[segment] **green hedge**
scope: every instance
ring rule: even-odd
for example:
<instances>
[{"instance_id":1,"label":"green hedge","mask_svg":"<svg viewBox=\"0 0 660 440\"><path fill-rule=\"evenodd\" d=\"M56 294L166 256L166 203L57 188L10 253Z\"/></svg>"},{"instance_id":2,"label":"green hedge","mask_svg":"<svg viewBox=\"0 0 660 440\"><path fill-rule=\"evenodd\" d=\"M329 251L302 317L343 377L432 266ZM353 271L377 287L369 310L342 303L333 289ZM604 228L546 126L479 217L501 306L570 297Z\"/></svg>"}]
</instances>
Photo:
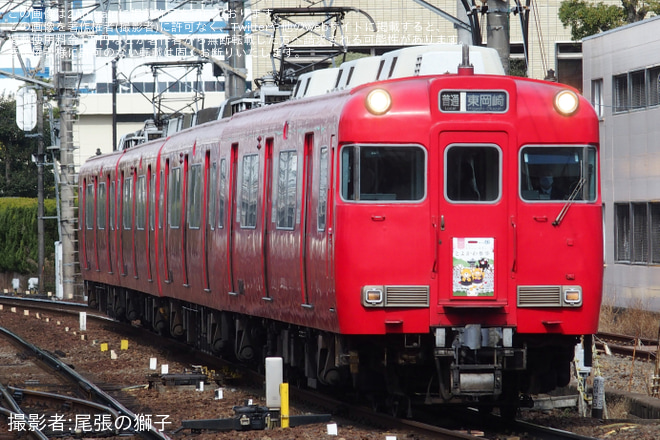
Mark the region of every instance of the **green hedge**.
<instances>
[{"instance_id":1,"label":"green hedge","mask_svg":"<svg viewBox=\"0 0 660 440\"><path fill-rule=\"evenodd\" d=\"M25 198L0 198L0 272L14 272L22 274L36 274L38 270L38 252L37 219L38 203L37 199ZM54 242L58 240L57 220L48 218L44 223L45 234L44 241L44 246L46 265L52 265L54 261ZM56 200L44 200L44 214L47 218L56 216Z\"/></svg>"}]
</instances>

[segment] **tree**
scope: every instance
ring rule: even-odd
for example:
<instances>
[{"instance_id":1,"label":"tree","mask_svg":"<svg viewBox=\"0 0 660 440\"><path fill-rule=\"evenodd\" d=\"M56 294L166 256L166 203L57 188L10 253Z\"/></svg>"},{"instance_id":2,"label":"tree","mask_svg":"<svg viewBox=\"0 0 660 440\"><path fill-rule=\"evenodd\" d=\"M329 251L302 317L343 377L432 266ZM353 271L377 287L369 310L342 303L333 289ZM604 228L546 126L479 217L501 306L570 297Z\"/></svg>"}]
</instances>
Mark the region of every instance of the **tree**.
<instances>
[{"instance_id":1,"label":"tree","mask_svg":"<svg viewBox=\"0 0 660 440\"><path fill-rule=\"evenodd\" d=\"M649 13L660 14L660 1L656 0L647 1L641 0L622 0L622 6L606 5L601 2L596 4L582 0L567 0L562 2L559 11L559 19L565 27L571 26L571 36L574 41L578 41L585 37L644 19Z\"/></svg>"},{"instance_id":2,"label":"tree","mask_svg":"<svg viewBox=\"0 0 660 440\"><path fill-rule=\"evenodd\" d=\"M36 137L29 137L16 125L16 102L0 95L0 197L37 197L37 166L32 160L32 155L37 153ZM54 193L54 179L47 166L44 175L44 191L45 197L52 197Z\"/></svg>"}]
</instances>

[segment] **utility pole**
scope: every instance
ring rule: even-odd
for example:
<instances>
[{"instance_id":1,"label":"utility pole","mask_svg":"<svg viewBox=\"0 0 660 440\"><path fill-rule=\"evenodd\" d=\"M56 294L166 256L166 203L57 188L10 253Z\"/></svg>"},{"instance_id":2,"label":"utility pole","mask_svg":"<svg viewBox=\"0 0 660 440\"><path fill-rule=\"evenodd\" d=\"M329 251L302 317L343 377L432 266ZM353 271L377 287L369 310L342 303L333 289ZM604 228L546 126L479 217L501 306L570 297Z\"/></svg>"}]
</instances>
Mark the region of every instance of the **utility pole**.
<instances>
[{"instance_id":1,"label":"utility pole","mask_svg":"<svg viewBox=\"0 0 660 440\"><path fill-rule=\"evenodd\" d=\"M502 64L504 68L505 74L509 74L509 67L510 47L509 43L510 39L509 13L509 0L488 0L487 21L487 46L496 49L500 56Z\"/></svg>"},{"instance_id":2,"label":"utility pole","mask_svg":"<svg viewBox=\"0 0 660 440\"><path fill-rule=\"evenodd\" d=\"M37 221L38 235L38 293L44 294L44 284L43 277L45 261L45 242L44 235L45 231L44 224L44 163L45 159L44 148L44 140L43 101L43 89L37 86L37 106L36 110L37 120L37 167L38 173L37 177L38 201Z\"/></svg>"},{"instance_id":3,"label":"utility pole","mask_svg":"<svg viewBox=\"0 0 660 440\"><path fill-rule=\"evenodd\" d=\"M229 18L228 22L229 28L229 42L226 46L226 62L233 68L241 72L245 72L245 57L244 32L242 27L244 18L244 7L243 0L229 0L228 4L229 10ZM246 82L244 77L241 77L226 69L224 70L226 84L225 91L226 98L239 97L245 93L246 89Z\"/></svg>"},{"instance_id":4,"label":"utility pole","mask_svg":"<svg viewBox=\"0 0 660 440\"><path fill-rule=\"evenodd\" d=\"M74 156L73 134L72 130L75 111L74 106L74 100L79 76L72 68L72 58L73 48L70 40L71 36L71 0L60 0L58 5L61 30L65 36L63 45L61 49L57 48L60 56L60 70L57 76L58 104L60 111L60 193L61 212L60 223L62 234L62 275L63 299L80 299L82 291L76 292L76 251L75 246L77 234L76 228L77 220L74 189L76 182Z\"/></svg>"}]
</instances>

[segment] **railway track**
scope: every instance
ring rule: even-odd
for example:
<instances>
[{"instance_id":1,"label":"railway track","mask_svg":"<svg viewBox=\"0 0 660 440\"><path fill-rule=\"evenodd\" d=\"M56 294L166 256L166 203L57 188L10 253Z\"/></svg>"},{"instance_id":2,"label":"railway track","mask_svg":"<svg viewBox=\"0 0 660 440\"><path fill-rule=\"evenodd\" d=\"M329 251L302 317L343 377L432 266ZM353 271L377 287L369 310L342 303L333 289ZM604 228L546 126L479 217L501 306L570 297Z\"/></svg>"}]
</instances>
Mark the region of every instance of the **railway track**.
<instances>
[{"instance_id":1,"label":"railway track","mask_svg":"<svg viewBox=\"0 0 660 440\"><path fill-rule=\"evenodd\" d=\"M103 435L115 434L123 436L132 435L151 440L164 440L169 438L151 426L138 425L139 417L56 357L23 339L5 328L0 327L0 352L5 360L3 381L12 383L12 377L30 377L23 387L1 384L3 414L7 420L9 438L14 438L15 434L26 435L32 438L50 438L70 434ZM11 358L19 359L11 363Z\"/></svg>"},{"instance_id":2,"label":"railway track","mask_svg":"<svg viewBox=\"0 0 660 440\"><path fill-rule=\"evenodd\" d=\"M435 415L423 421L395 417L373 411L360 405L353 405L307 390L291 388L291 401L309 403L314 407L331 412L363 424L419 434L423 438L460 439L464 440L477 439L501 439L504 433L519 432L524 439L524 433L534 432L534 438L546 440L553 439L570 439L591 440L591 437L579 436L572 433L519 422L504 424L496 418L486 423L482 413L472 417L470 411L460 415L453 413L451 417L439 420L438 414L445 412L435 410ZM23 308L37 309L77 315L82 311L87 311L86 306L81 304L31 300L26 303L21 299L0 297L0 302L6 306L17 307L19 316ZM127 324L109 320L103 315L88 313L91 319L104 319L104 327L115 329L123 335L128 334L137 337L141 334L144 339L143 329ZM202 353L195 353L195 359L210 365L218 366L222 361L215 357ZM263 384L263 376L242 370L241 375L254 384ZM190 352L190 346L170 341L168 343L174 351ZM124 414L127 408L116 409L118 414ZM158 337L149 331L147 338L152 339ZM461 425L456 425L456 420L461 420ZM90 413L91 409L85 409L84 412ZM472 425L474 429L464 428Z\"/></svg>"},{"instance_id":3,"label":"railway track","mask_svg":"<svg viewBox=\"0 0 660 440\"><path fill-rule=\"evenodd\" d=\"M655 361L660 350L660 347L657 340L645 338L637 338L633 336L603 332L599 332L596 336L596 348L604 352L629 357L633 357L638 360Z\"/></svg>"}]
</instances>

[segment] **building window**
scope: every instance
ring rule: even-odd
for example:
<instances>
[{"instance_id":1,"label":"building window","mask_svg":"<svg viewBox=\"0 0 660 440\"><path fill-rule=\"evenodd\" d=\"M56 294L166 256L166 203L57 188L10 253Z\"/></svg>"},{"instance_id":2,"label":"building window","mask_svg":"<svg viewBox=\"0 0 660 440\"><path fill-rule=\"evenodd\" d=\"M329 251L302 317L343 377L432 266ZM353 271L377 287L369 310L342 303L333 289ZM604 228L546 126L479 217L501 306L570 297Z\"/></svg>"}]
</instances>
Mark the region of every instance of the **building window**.
<instances>
[{"instance_id":1,"label":"building window","mask_svg":"<svg viewBox=\"0 0 660 440\"><path fill-rule=\"evenodd\" d=\"M629 106L628 99L628 77L627 73L622 75L618 75L613 78L613 97L614 101L613 106L615 113L627 111Z\"/></svg>"},{"instance_id":2,"label":"building window","mask_svg":"<svg viewBox=\"0 0 660 440\"><path fill-rule=\"evenodd\" d=\"M648 105L651 106L655 106L660 105L660 67L649 68L647 75Z\"/></svg>"},{"instance_id":3,"label":"building window","mask_svg":"<svg viewBox=\"0 0 660 440\"><path fill-rule=\"evenodd\" d=\"M295 151L282 151L279 156L277 191L277 229L294 229L297 203L297 152Z\"/></svg>"},{"instance_id":4,"label":"building window","mask_svg":"<svg viewBox=\"0 0 660 440\"><path fill-rule=\"evenodd\" d=\"M630 105L631 109L638 109L646 107L646 94L645 71L641 70L642 71L631 72L629 80L630 84L630 95L631 101Z\"/></svg>"},{"instance_id":5,"label":"building window","mask_svg":"<svg viewBox=\"0 0 660 440\"><path fill-rule=\"evenodd\" d=\"M631 258L631 250L630 237L631 233L630 226L630 211L628 203L615 203L615 226L614 230L615 234L615 254L617 262L630 262Z\"/></svg>"},{"instance_id":6,"label":"building window","mask_svg":"<svg viewBox=\"0 0 660 440\"><path fill-rule=\"evenodd\" d=\"M603 119L604 115L603 89L603 79L597 79L591 81L591 102L595 110L598 117Z\"/></svg>"},{"instance_id":7,"label":"building window","mask_svg":"<svg viewBox=\"0 0 660 440\"><path fill-rule=\"evenodd\" d=\"M660 264L660 203L649 203L650 223L650 230L649 234L650 244L651 264Z\"/></svg>"},{"instance_id":8,"label":"building window","mask_svg":"<svg viewBox=\"0 0 660 440\"><path fill-rule=\"evenodd\" d=\"M648 234L648 222L647 203L632 203L632 250L632 263L648 263L648 249L649 245Z\"/></svg>"},{"instance_id":9,"label":"building window","mask_svg":"<svg viewBox=\"0 0 660 440\"><path fill-rule=\"evenodd\" d=\"M615 258L617 263L642 264L660 264L660 202L632 202L628 203L615 203L614 231L615 235Z\"/></svg>"},{"instance_id":10,"label":"building window","mask_svg":"<svg viewBox=\"0 0 660 440\"><path fill-rule=\"evenodd\" d=\"M257 219L258 192L259 186L259 159L257 154L243 156L242 166L241 186L240 207L240 226L243 228L252 228L256 227Z\"/></svg>"}]
</instances>

